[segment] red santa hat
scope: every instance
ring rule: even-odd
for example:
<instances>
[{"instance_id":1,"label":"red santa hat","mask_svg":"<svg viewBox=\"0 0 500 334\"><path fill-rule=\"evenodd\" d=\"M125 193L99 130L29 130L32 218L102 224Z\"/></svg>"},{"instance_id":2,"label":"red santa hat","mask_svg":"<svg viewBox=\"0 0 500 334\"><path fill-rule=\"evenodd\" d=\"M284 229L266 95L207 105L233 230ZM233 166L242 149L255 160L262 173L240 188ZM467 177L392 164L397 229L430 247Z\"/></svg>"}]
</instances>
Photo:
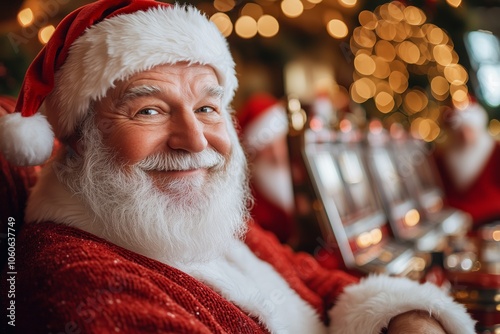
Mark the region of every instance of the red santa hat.
<instances>
[{"instance_id":1,"label":"red santa hat","mask_svg":"<svg viewBox=\"0 0 500 334\"><path fill-rule=\"evenodd\" d=\"M237 86L234 63L226 41L215 25L194 8L162 3L151 0L102 0L84 6L71 13L60 23L49 41L34 60L28 69L17 101L16 112L0 118L0 150L8 160L18 165L37 165L46 161L51 154L54 138L62 139L70 137L88 112L91 102L104 97L108 89L114 86L115 82L158 65L184 62L208 65L214 68L221 84L224 88L223 105L225 109L232 99ZM58 106L50 110L45 106L44 99L51 94Z\"/></svg>"},{"instance_id":2,"label":"red santa hat","mask_svg":"<svg viewBox=\"0 0 500 334\"><path fill-rule=\"evenodd\" d=\"M260 150L280 136L282 136L288 132L288 122L285 108L281 102L270 94L264 93L258 93L251 96L237 114L238 122L241 128L240 136L246 148L257 151Z\"/></svg>"}]
</instances>

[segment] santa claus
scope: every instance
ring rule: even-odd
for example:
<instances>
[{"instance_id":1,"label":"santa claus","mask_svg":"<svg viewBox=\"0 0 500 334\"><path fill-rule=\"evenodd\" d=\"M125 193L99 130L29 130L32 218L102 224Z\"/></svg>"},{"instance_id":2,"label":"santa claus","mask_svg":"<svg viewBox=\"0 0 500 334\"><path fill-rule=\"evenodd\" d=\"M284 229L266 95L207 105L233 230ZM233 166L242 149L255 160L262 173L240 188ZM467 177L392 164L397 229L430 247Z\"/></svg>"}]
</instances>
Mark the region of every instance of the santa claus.
<instances>
[{"instance_id":1,"label":"santa claus","mask_svg":"<svg viewBox=\"0 0 500 334\"><path fill-rule=\"evenodd\" d=\"M294 204L292 180L288 155L287 135L288 131L288 121L284 105L275 97L267 93L253 93L241 108L236 113L240 130L240 135L243 147L247 155L250 174L250 186L254 202L251 208L251 216L259 225L275 234L281 242L291 242L295 231L295 223L293 217L293 210Z\"/></svg>"},{"instance_id":2,"label":"santa claus","mask_svg":"<svg viewBox=\"0 0 500 334\"><path fill-rule=\"evenodd\" d=\"M342 272L322 269L308 254L297 254L282 245L270 234L247 222L248 191L245 158L228 110L237 84L233 61L226 42L215 26L195 9L146 0L103 0L79 8L62 21L47 44L29 68L14 113L0 118L1 148L4 155L19 164L39 164L50 156L54 136L64 143L55 157L45 165L28 201L25 225L15 243L15 262L2 273L3 292L13 276L15 281L15 297L2 298L4 308L19 333L64 332L107 333L115 332L199 333L378 333L387 327L387 333L415 332L428 333L474 333L474 323L464 308L432 284L421 285L408 279L373 276L360 282Z\"/></svg>"},{"instance_id":3,"label":"santa claus","mask_svg":"<svg viewBox=\"0 0 500 334\"><path fill-rule=\"evenodd\" d=\"M500 144L487 132L488 116L486 110L472 98L469 105L463 110L455 109L445 113L444 126L447 136L447 140L439 146L434 155L436 159L438 169L443 182L446 199L450 205L460 209L471 214L475 228L496 220L500 219L500 178L498 172L500 165Z\"/></svg>"}]
</instances>

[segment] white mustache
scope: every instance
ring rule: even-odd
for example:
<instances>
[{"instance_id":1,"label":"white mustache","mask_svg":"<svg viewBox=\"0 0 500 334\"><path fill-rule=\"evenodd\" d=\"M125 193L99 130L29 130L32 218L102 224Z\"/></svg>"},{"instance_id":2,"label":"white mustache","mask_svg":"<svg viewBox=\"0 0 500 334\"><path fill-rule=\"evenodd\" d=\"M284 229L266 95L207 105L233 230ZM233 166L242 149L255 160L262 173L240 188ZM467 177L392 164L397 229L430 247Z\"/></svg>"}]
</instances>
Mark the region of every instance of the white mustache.
<instances>
[{"instance_id":1,"label":"white mustache","mask_svg":"<svg viewBox=\"0 0 500 334\"><path fill-rule=\"evenodd\" d=\"M146 171L183 171L197 169L221 168L224 166L226 159L224 156L213 149L208 148L203 151L198 153L176 152L155 154L144 159L136 164L136 167Z\"/></svg>"}]
</instances>

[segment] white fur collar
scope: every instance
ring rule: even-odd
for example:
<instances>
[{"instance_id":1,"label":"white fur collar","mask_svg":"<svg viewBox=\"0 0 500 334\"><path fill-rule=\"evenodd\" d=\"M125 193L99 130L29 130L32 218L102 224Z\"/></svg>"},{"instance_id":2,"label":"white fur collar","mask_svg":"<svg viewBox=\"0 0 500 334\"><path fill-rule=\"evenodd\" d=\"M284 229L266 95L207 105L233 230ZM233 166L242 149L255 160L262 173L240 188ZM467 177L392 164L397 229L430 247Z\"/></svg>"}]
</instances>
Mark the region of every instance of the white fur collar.
<instances>
[{"instance_id":1,"label":"white fur collar","mask_svg":"<svg viewBox=\"0 0 500 334\"><path fill-rule=\"evenodd\" d=\"M203 282L246 312L257 318L273 333L326 333L326 328L322 323L314 309L297 295L271 265L257 258L242 241L236 240L228 253L221 257L208 262L174 266ZM33 189L26 210L26 222L37 222L50 221L75 227L96 235L102 237L101 230L93 221L84 204L59 181L53 171L54 165L47 165L43 170L39 180ZM161 262L161 256L154 259Z\"/></svg>"},{"instance_id":2,"label":"white fur collar","mask_svg":"<svg viewBox=\"0 0 500 334\"><path fill-rule=\"evenodd\" d=\"M246 312L258 318L273 333L300 333L326 333L327 329L320 320L318 313L298 295L274 269L271 265L257 258L242 241L236 241L229 252L222 257L206 263L200 263L181 267L180 269L192 275L213 288L228 300L239 306Z\"/></svg>"}]
</instances>

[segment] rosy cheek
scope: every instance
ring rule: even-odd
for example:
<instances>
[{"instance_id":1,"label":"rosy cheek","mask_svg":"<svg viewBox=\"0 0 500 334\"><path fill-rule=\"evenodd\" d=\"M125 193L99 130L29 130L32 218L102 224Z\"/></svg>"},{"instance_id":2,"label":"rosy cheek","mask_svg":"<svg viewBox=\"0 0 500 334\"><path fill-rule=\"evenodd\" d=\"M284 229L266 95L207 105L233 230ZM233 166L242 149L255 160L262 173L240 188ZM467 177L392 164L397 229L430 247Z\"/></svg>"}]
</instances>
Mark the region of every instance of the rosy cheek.
<instances>
[{"instance_id":1,"label":"rosy cheek","mask_svg":"<svg viewBox=\"0 0 500 334\"><path fill-rule=\"evenodd\" d=\"M154 153L158 146L159 138L149 131L146 131L142 129L132 128L127 129L123 129L114 133L104 140L104 143L117 153L117 157L119 160L128 164L134 164L150 155Z\"/></svg>"},{"instance_id":2,"label":"rosy cheek","mask_svg":"<svg viewBox=\"0 0 500 334\"><path fill-rule=\"evenodd\" d=\"M212 133L206 134L206 137L210 145L214 147L215 150L224 155L229 155L231 151L232 145L230 137L225 128L223 128Z\"/></svg>"}]
</instances>

